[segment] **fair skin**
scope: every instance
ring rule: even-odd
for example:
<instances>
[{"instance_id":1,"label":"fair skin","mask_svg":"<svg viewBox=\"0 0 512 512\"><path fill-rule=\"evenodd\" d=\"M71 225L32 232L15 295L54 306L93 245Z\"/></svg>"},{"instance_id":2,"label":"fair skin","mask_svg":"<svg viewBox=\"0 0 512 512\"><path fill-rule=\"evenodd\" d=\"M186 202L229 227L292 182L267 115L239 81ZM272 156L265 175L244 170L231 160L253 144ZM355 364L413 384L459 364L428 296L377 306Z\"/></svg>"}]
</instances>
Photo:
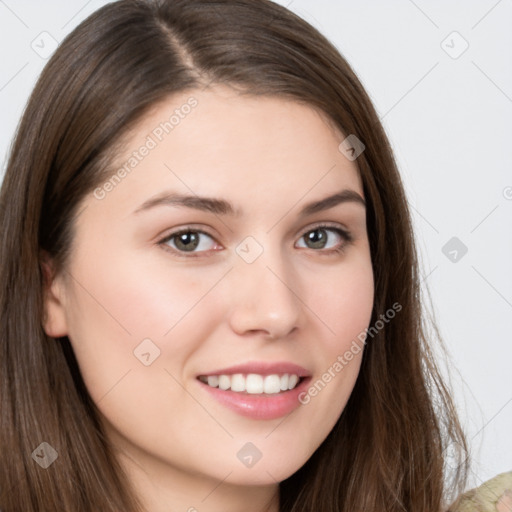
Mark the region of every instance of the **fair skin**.
<instances>
[{"instance_id":1,"label":"fair skin","mask_svg":"<svg viewBox=\"0 0 512 512\"><path fill-rule=\"evenodd\" d=\"M193 95L198 105L140 161L136 167L101 200L90 193L81 206L67 269L54 277L47 293L45 331L52 337L68 336L90 395L101 411L101 420L123 466L148 512L188 511L223 512L278 510L278 484L299 469L326 438L342 412L359 374L361 351L312 399L281 418L257 419L238 414L215 399L197 377L213 370L253 361L287 361L304 367L315 383L370 323L374 287L364 205L352 200L301 216L302 207L347 189L365 198L355 162L348 160L337 148L345 137L314 108L280 98L242 96L225 86L175 95L153 110L133 130L110 176L144 143L155 128ZM215 213L181 205L162 204L133 213L150 198L166 192L220 199L230 202L240 215ZM147 367L133 352L147 337L161 354ZM249 236L263 251L249 264L236 249ZM262 458L250 468L236 454L249 442L256 446ZM170 235L188 227L199 246L184 245ZM350 232L353 241L346 241L336 228ZM247 254L259 250L257 245L242 245Z\"/></svg>"}]
</instances>

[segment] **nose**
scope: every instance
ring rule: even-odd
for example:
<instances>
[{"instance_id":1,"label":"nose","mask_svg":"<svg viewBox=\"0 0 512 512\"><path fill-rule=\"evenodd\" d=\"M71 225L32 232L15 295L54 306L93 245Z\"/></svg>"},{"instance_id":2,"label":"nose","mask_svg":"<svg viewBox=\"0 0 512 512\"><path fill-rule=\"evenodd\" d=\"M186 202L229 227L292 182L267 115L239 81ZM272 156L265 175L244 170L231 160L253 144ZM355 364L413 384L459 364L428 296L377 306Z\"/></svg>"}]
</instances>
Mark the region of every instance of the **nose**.
<instances>
[{"instance_id":1,"label":"nose","mask_svg":"<svg viewBox=\"0 0 512 512\"><path fill-rule=\"evenodd\" d=\"M273 339L284 338L299 328L303 304L293 285L297 286L297 280L292 268L280 257L271 257L264 254L254 262L249 264L242 260L238 260L231 274L231 292L232 301L229 322L233 331L240 335L257 334Z\"/></svg>"}]
</instances>

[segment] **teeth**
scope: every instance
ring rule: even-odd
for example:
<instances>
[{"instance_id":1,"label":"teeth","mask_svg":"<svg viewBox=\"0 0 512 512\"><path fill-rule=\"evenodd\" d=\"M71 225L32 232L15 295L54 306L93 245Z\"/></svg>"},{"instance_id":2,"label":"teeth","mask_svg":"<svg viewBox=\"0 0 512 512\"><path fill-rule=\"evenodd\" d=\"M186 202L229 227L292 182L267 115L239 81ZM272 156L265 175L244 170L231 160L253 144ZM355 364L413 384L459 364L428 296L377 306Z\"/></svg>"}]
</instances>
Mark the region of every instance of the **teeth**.
<instances>
[{"instance_id":1,"label":"teeth","mask_svg":"<svg viewBox=\"0 0 512 512\"><path fill-rule=\"evenodd\" d=\"M245 387L244 391L250 394L259 394L263 393L263 384L264 380L261 375L253 374L248 374L245 380Z\"/></svg>"},{"instance_id":2,"label":"teeth","mask_svg":"<svg viewBox=\"0 0 512 512\"><path fill-rule=\"evenodd\" d=\"M205 377L201 375L200 380L212 387L217 387L222 390L230 390L236 392L245 392L249 394L275 394L292 389L296 387L300 379L297 374L285 374L281 375L275 374L265 376L257 374L235 374L231 375L216 375Z\"/></svg>"},{"instance_id":3,"label":"teeth","mask_svg":"<svg viewBox=\"0 0 512 512\"><path fill-rule=\"evenodd\" d=\"M208 376L207 378L207 382L209 386L213 387L217 387L219 384L219 380L218 376Z\"/></svg>"},{"instance_id":4,"label":"teeth","mask_svg":"<svg viewBox=\"0 0 512 512\"><path fill-rule=\"evenodd\" d=\"M293 374L292 373L289 377L288 387L289 389L293 389L297 384L299 379L297 375Z\"/></svg>"},{"instance_id":5,"label":"teeth","mask_svg":"<svg viewBox=\"0 0 512 512\"><path fill-rule=\"evenodd\" d=\"M233 374L231 378L231 385L230 387L232 391L241 392L245 391L245 379L243 375L241 374Z\"/></svg>"},{"instance_id":6,"label":"teeth","mask_svg":"<svg viewBox=\"0 0 512 512\"><path fill-rule=\"evenodd\" d=\"M280 377L277 375L269 375L264 378L263 383L263 387L264 393L269 394L273 394L278 393L281 391L280 386Z\"/></svg>"},{"instance_id":7,"label":"teeth","mask_svg":"<svg viewBox=\"0 0 512 512\"><path fill-rule=\"evenodd\" d=\"M220 375L218 381L219 379L219 388L223 390L227 390L230 389L231 385L231 379L229 376L225 375Z\"/></svg>"}]
</instances>

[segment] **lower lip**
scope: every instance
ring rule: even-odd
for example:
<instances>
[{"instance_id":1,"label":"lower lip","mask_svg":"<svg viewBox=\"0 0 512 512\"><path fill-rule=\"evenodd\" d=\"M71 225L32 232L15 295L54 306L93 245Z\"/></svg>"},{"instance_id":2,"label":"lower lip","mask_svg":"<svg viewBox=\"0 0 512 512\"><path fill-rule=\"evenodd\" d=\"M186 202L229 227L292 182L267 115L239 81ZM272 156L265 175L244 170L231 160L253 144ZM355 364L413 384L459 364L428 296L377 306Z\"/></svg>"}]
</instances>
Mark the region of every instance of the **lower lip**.
<instances>
[{"instance_id":1,"label":"lower lip","mask_svg":"<svg viewBox=\"0 0 512 512\"><path fill-rule=\"evenodd\" d=\"M261 420L269 420L279 418L289 414L301 405L299 399L299 395L305 391L311 378L309 377L303 379L298 386L293 389L275 394L263 395L255 395L231 391L212 387L198 379L199 384L219 402L228 408L241 415L249 418Z\"/></svg>"}]
</instances>

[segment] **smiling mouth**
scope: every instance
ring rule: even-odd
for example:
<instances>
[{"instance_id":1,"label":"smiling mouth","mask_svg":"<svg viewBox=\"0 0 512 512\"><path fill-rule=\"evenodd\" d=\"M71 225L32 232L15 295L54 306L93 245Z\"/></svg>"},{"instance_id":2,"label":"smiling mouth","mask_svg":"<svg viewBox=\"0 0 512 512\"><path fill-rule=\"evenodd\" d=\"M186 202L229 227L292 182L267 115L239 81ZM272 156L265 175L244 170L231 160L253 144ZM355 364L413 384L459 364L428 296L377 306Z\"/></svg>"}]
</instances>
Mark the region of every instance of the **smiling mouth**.
<instances>
[{"instance_id":1,"label":"smiling mouth","mask_svg":"<svg viewBox=\"0 0 512 512\"><path fill-rule=\"evenodd\" d=\"M230 375L224 374L217 375L199 376L198 379L212 388L218 388L221 390L249 394L270 394L268 395L283 393L297 387L304 379L295 374L291 373L263 375L252 373L246 374L238 373Z\"/></svg>"}]
</instances>

